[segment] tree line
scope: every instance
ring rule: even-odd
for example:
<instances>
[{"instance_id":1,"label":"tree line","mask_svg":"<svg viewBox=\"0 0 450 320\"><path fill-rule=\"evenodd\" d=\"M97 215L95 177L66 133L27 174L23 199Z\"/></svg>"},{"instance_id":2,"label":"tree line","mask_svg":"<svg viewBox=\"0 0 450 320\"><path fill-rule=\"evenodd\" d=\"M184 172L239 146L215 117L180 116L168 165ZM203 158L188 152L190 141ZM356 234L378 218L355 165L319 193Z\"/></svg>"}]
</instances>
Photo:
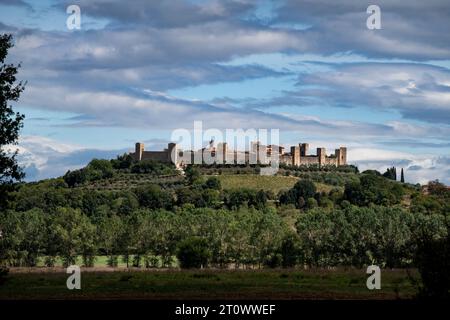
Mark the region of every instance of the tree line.
<instances>
[{"instance_id":1,"label":"tree line","mask_svg":"<svg viewBox=\"0 0 450 320\"><path fill-rule=\"evenodd\" d=\"M294 228L290 228L274 208L242 208L238 210L185 207L173 211L138 209L125 216L106 213L102 215L89 217L78 209L59 207L50 213L38 208L22 212L8 211L0 216L2 229L1 254L0 259L10 266L35 266L41 257L45 265L54 266L56 258L60 257L65 265L74 264L76 257L81 256L85 266L93 266L97 255L107 256L109 266L117 266L120 257L128 266L141 267L170 267L175 265L174 258L178 256L182 266L193 267L207 266L224 267L277 267L312 266L325 267L343 265L362 267L371 263L391 268L413 266L414 255L420 239L427 237L442 239L447 235L446 217L439 215L411 214L403 209L378 206L362 208L353 206L328 212L318 209L314 209L298 216ZM198 259L202 264L186 264L182 255ZM184 253L194 250L189 256Z\"/></svg>"}]
</instances>

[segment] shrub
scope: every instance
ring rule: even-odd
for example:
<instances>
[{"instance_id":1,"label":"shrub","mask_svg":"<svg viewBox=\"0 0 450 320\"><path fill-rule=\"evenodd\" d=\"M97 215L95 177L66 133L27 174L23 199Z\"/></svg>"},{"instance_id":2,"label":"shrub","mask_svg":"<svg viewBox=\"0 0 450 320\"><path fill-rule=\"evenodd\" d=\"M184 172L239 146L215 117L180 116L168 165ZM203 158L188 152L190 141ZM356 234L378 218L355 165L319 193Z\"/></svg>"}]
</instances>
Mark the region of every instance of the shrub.
<instances>
[{"instance_id":1,"label":"shrub","mask_svg":"<svg viewBox=\"0 0 450 320\"><path fill-rule=\"evenodd\" d=\"M158 256L152 255L153 254L148 254L144 256L144 261L146 269L147 268L158 268L159 266L159 260Z\"/></svg>"},{"instance_id":2,"label":"shrub","mask_svg":"<svg viewBox=\"0 0 450 320\"><path fill-rule=\"evenodd\" d=\"M0 285L2 285L6 280L6 278L9 272L9 271L10 270L5 267L1 267L0 265Z\"/></svg>"},{"instance_id":3,"label":"shrub","mask_svg":"<svg viewBox=\"0 0 450 320\"><path fill-rule=\"evenodd\" d=\"M110 267L117 267L118 265L118 256L116 255L111 255L108 257L107 264Z\"/></svg>"},{"instance_id":4,"label":"shrub","mask_svg":"<svg viewBox=\"0 0 450 320\"><path fill-rule=\"evenodd\" d=\"M86 168L88 170L90 178L91 181L95 180L111 178L114 174L114 172L112 164L110 161L101 159L93 159L88 165Z\"/></svg>"},{"instance_id":5,"label":"shrub","mask_svg":"<svg viewBox=\"0 0 450 320\"><path fill-rule=\"evenodd\" d=\"M158 185L150 184L150 185L139 187L134 191L136 195L140 205L144 207L152 209L163 208L170 209L173 205L173 199L172 194L165 190L161 189Z\"/></svg>"},{"instance_id":6,"label":"shrub","mask_svg":"<svg viewBox=\"0 0 450 320\"><path fill-rule=\"evenodd\" d=\"M450 299L450 236L449 232L445 238L437 239L428 239L419 242L417 251L415 257L415 264L417 265L422 281L422 286L419 290L419 297L424 298Z\"/></svg>"},{"instance_id":7,"label":"shrub","mask_svg":"<svg viewBox=\"0 0 450 320\"><path fill-rule=\"evenodd\" d=\"M318 207L318 203L316 199L312 198L308 198L306 204L306 205L308 209L312 209Z\"/></svg>"},{"instance_id":8,"label":"shrub","mask_svg":"<svg viewBox=\"0 0 450 320\"><path fill-rule=\"evenodd\" d=\"M129 169L132 165L134 163L134 159L133 158L130 154L126 153L125 154L117 156L117 159L110 160L114 169Z\"/></svg>"},{"instance_id":9,"label":"shrub","mask_svg":"<svg viewBox=\"0 0 450 320\"><path fill-rule=\"evenodd\" d=\"M221 190L221 184L220 180L216 177L211 177L207 179L204 185L206 188L211 189L217 190Z\"/></svg>"},{"instance_id":10,"label":"shrub","mask_svg":"<svg viewBox=\"0 0 450 320\"><path fill-rule=\"evenodd\" d=\"M44 265L48 267L54 267L56 262L56 258L52 256L46 256L44 260Z\"/></svg>"},{"instance_id":11,"label":"shrub","mask_svg":"<svg viewBox=\"0 0 450 320\"><path fill-rule=\"evenodd\" d=\"M345 199L358 206L369 206L370 204L383 205L387 206L399 203L404 193L403 187L399 184L383 177L372 173L365 174L360 178L360 182L351 182L346 184L344 194Z\"/></svg>"},{"instance_id":12,"label":"shrub","mask_svg":"<svg viewBox=\"0 0 450 320\"><path fill-rule=\"evenodd\" d=\"M313 198L316 193L316 188L314 184L311 180L300 180L295 184L293 188L281 194L279 200L281 204L295 204L297 208L303 208L305 205L305 199Z\"/></svg>"},{"instance_id":13,"label":"shrub","mask_svg":"<svg viewBox=\"0 0 450 320\"><path fill-rule=\"evenodd\" d=\"M173 174L175 173L174 166L170 164L167 164L160 162L152 160L145 160L135 163L131 166L131 171L132 173L141 174L164 175Z\"/></svg>"},{"instance_id":14,"label":"shrub","mask_svg":"<svg viewBox=\"0 0 450 320\"><path fill-rule=\"evenodd\" d=\"M276 268L282 266L283 260L283 258L281 254L279 253L274 253L276 254L268 255L264 260L264 265L270 268Z\"/></svg>"}]
</instances>

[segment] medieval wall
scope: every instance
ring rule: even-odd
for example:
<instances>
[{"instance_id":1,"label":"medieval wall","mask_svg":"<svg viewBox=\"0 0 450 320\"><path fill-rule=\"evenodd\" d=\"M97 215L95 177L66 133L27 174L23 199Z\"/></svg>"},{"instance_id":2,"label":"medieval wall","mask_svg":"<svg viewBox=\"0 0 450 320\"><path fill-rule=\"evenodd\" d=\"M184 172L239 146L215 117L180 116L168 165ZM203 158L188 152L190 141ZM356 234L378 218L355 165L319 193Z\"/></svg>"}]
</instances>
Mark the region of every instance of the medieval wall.
<instances>
[{"instance_id":1,"label":"medieval wall","mask_svg":"<svg viewBox=\"0 0 450 320\"><path fill-rule=\"evenodd\" d=\"M164 162L171 162L179 166L185 165L191 163L209 163L207 164L218 163L238 164L253 163L270 164L272 152L274 147L279 148L280 151L279 158L280 163L297 166L304 165L328 165L339 166L347 164L347 148L343 147L336 149L334 155L327 156L325 148L317 148L317 155L308 155L309 145L305 143L290 147L290 153L284 153L284 148L278 146L267 146L257 143L253 143L250 152L246 151L229 151L226 143L220 143L216 148L212 146L198 151L183 151L177 150L177 145L174 143L169 143L168 148L162 151L144 151L144 143L136 143L135 152L130 154L137 160L152 160Z\"/></svg>"},{"instance_id":2,"label":"medieval wall","mask_svg":"<svg viewBox=\"0 0 450 320\"><path fill-rule=\"evenodd\" d=\"M337 166L337 158L333 157L326 157L325 160L325 165L332 165Z\"/></svg>"},{"instance_id":3,"label":"medieval wall","mask_svg":"<svg viewBox=\"0 0 450 320\"><path fill-rule=\"evenodd\" d=\"M168 151L144 151L142 155L142 159L140 160L153 160L157 161L166 162L168 161Z\"/></svg>"},{"instance_id":4,"label":"medieval wall","mask_svg":"<svg viewBox=\"0 0 450 320\"><path fill-rule=\"evenodd\" d=\"M317 156L304 156L306 157L301 157L301 160L300 165L314 165L319 164L319 160Z\"/></svg>"}]
</instances>

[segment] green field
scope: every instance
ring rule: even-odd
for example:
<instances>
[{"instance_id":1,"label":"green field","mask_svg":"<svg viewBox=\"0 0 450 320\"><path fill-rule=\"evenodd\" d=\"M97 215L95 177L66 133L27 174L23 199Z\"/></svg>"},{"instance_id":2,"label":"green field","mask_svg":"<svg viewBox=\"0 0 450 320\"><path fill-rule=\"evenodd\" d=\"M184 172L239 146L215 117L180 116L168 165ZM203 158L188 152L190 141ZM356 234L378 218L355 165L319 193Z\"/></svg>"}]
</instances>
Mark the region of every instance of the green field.
<instances>
[{"instance_id":1,"label":"green field","mask_svg":"<svg viewBox=\"0 0 450 320\"><path fill-rule=\"evenodd\" d=\"M250 175L243 174L241 175L221 175L217 176L221 182L222 188L226 190L246 188L258 190L271 191L278 195L278 192L292 188L299 179L300 178L289 176L272 176ZM315 183L318 191L324 191L329 192L332 188L332 186L327 185L319 183Z\"/></svg>"},{"instance_id":2,"label":"green field","mask_svg":"<svg viewBox=\"0 0 450 320\"><path fill-rule=\"evenodd\" d=\"M182 271L178 270L130 271L89 272L82 270L81 281L81 290L70 291L66 287L67 276L62 269L50 272L44 272L34 269L30 272L12 270L8 276L6 282L0 286L0 299L167 299L409 299L413 298L416 292L405 270L382 270L381 290L370 291L366 287L367 276L365 270L351 269L325 270L240 270L231 271L217 270L202 270Z\"/></svg>"}]
</instances>

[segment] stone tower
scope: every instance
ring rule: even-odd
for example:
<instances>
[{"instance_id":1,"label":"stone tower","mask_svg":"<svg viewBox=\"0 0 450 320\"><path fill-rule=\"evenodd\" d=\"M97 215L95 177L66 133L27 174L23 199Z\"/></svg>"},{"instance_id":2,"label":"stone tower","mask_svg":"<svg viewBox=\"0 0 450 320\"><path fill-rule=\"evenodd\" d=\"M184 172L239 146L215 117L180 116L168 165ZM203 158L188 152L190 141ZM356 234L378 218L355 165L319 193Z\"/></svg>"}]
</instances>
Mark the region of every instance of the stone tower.
<instances>
[{"instance_id":1,"label":"stone tower","mask_svg":"<svg viewBox=\"0 0 450 320\"><path fill-rule=\"evenodd\" d=\"M347 148L345 147L340 147L339 150L338 164L339 166L346 165L347 163Z\"/></svg>"},{"instance_id":2,"label":"stone tower","mask_svg":"<svg viewBox=\"0 0 450 320\"><path fill-rule=\"evenodd\" d=\"M305 156L308 154L309 150L309 144L307 143L301 143L303 144L299 144L300 150L300 156L304 157Z\"/></svg>"},{"instance_id":3,"label":"stone tower","mask_svg":"<svg viewBox=\"0 0 450 320\"><path fill-rule=\"evenodd\" d=\"M217 146L217 153L216 155L217 163L222 164L226 164L229 159L227 159L228 151L228 144L225 142L221 143L220 142Z\"/></svg>"},{"instance_id":4,"label":"stone tower","mask_svg":"<svg viewBox=\"0 0 450 320\"><path fill-rule=\"evenodd\" d=\"M135 160L140 161L142 160L142 157L144 149L144 144L139 142L135 144Z\"/></svg>"},{"instance_id":5,"label":"stone tower","mask_svg":"<svg viewBox=\"0 0 450 320\"><path fill-rule=\"evenodd\" d=\"M322 166L326 164L326 149L324 148L317 148L317 155L319 163L319 166Z\"/></svg>"},{"instance_id":6,"label":"stone tower","mask_svg":"<svg viewBox=\"0 0 450 320\"><path fill-rule=\"evenodd\" d=\"M176 165L177 165L178 161L177 144L175 143L169 143L168 146L168 150L167 154L168 158L167 160L172 163Z\"/></svg>"},{"instance_id":7,"label":"stone tower","mask_svg":"<svg viewBox=\"0 0 450 320\"><path fill-rule=\"evenodd\" d=\"M299 166L300 164L300 147L298 146L291 146L291 150L292 164L294 166Z\"/></svg>"}]
</instances>

